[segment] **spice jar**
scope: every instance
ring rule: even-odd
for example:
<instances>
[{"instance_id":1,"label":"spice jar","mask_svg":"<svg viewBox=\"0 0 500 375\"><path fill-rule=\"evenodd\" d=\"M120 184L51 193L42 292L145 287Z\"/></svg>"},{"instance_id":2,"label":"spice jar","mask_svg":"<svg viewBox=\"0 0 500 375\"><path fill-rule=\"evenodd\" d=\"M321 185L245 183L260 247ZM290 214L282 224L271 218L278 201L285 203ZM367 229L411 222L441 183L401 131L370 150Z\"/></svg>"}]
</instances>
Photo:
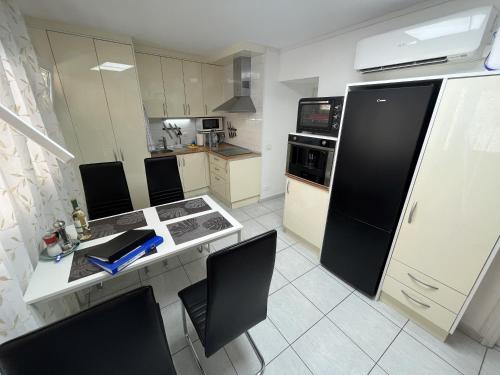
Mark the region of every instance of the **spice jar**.
<instances>
[{"instance_id":1,"label":"spice jar","mask_svg":"<svg viewBox=\"0 0 500 375\"><path fill-rule=\"evenodd\" d=\"M50 234L46 234L43 238L44 243L45 242L47 249L47 254L50 256L55 257L60 254L62 253L62 249L59 243L56 233L48 233Z\"/></svg>"}]
</instances>

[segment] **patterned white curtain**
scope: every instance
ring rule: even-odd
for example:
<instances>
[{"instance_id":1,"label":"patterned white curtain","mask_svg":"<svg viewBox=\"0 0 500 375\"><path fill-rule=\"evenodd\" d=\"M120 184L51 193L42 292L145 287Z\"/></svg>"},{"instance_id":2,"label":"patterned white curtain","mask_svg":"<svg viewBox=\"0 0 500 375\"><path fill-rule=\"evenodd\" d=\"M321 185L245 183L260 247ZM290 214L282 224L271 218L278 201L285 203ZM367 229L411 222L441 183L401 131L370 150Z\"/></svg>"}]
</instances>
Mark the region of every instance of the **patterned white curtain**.
<instances>
[{"instance_id":1,"label":"patterned white curtain","mask_svg":"<svg viewBox=\"0 0 500 375\"><path fill-rule=\"evenodd\" d=\"M6 123L0 120L0 343L33 329L43 324L60 318L77 310L76 299L66 298L48 303L37 304L36 309L26 305L22 298L38 260L41 238L57 218L70 222L71 205L70 200L74 197L81 200L81 190L77 178L75 165L62 163L36 144L14 130ZM27 122L60 144L64 143L52 105L47 85L41 74L35 53L30 41L23 18L13 0L0 0L0 102L15 112Z\"/></svg>"}]
</instances>

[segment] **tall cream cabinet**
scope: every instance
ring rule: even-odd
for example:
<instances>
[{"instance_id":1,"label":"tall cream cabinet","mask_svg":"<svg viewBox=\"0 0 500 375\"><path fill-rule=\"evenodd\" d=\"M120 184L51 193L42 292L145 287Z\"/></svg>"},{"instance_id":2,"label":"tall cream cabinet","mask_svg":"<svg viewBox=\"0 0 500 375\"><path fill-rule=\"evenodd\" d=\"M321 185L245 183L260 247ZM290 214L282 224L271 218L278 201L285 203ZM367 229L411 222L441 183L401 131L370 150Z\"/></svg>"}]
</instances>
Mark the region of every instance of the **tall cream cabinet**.
<instances>
[{"instance_id":1,"label":"tall cream cabinet","mask_svg":"<svg viewBox=\"0 0 500 375\"><path fill-rule=\"evenodd\" d=\"M400 308L412 318L441 338L453 332L480 280L498 248L500 232L500 114L497 108L500 101L500 76L480 76L475 77L447 79L430 133L402 220L382 288L382 298Z\"/></svg>"},{"instance_id":2,"label":"tall cream cabinet","mask_svg":"<svg viewBox=\"0 0 500 375\"><path fill-rule=\"evenodd\" d=\"M222 67L214 65L137 52L136 59L138 67L140 86L147 116L151 118L163 118L216 116L217 114L211 110L223 102L223 85L224 79Z\"/></svg>"},{"instance_id":3,"label":"tall cream cabinet","mask_svg":"<svg viewBox=\"0 0 500 375\"><path fill-rule=\"evenodd\" d=\"M54 106L67 146L77 157L78 164L114 161L123 162L134 208L146 207L149 203L144 168L144 158L149 156L147 148L144 118L132 45L101 40L83 36L34 28L30 28L30 35L41 64L51 71L54 88ZM107 62L124 64L130 67L122 71L100 70L99 65Z\"/></svg>"},{"instance_id":4,"label":"tall cream cabinet","mask_svg":"<svg viewBox=\"0 0 500 375\"><path fill-rule=\"evenodd\" d=\"M286 229L291 231L307 241L319 249L321 249L323 240L329 201L329 192L326 190L292 178L287 178L286 184L284 214L283 215L283 224Z\"/></svg>"}]
</instances>

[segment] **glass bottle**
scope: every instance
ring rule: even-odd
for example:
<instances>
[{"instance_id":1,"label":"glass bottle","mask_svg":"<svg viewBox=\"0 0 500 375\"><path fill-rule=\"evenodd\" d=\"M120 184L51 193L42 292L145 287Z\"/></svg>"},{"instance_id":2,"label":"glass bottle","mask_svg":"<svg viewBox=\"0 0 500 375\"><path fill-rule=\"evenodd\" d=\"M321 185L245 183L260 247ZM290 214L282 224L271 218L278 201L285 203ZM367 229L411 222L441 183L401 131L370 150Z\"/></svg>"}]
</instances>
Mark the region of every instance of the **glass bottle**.
<instances>
[{"instance_id":1,"label":"glass bottle","mask_svg":"<svg viewBox=\"0 0 500 375\"><path fill-rule=\"evenodd\" d=\"M88 221L86 216L82 209L79 206L76 199L71 200L73 208L72 216L74 225L78 235L78 239L82 242L91 238L91 233L89 227Z\"/></svg>"}]
</instances>

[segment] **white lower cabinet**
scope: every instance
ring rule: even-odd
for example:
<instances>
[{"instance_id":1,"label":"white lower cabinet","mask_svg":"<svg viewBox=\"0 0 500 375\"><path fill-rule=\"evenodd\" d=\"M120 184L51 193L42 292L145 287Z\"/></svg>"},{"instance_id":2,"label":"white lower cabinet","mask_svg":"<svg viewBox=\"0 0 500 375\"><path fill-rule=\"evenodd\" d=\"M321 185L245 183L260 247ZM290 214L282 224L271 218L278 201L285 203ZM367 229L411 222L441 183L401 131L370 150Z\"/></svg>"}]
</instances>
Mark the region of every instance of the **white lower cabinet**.
<instances>
[{"instance_id":1,"label":"white lower cabinet","mask_svg":"<svg viewBox=\"0 0 500 375\"><path fill-rule=\"evenodd\" d=\"M257 202L260 196L261 158L256 156L242 159L227 160L212 154L209 155L210 163L210 191L232 208L240 207L248 204Z\"/></svg>"},{"instance_id":2,"label":"white lower cabinet","mask_svg":"<svg viewBox=\"0 0 500 375\"><path fill-rule=\"evenodd\" d=\"M307 241L321 250L323 240L329 201L329 193L325 190L291 178L287 178L286 185L284 213L283 218L284 227Z\"/></svg>"},{"instance_id":3,"label":"white lower cabinet","mask_svg":"<svg viewBox=\"0 0 500 375\"><path fill-rule=\"evenodd\" d=\"M191 194L207 188L209 184L209 178L207 154L204 152L198 152L198 153L179 155L177 156L178 166L184 193L188 196Z\"/></svg>"},{"instance_id":4,"label":"white lower cabinet","mask_svg":"<svg viewBox=\"0 0 500 375\"><path fill-rule=\"evenodd\" d=\"M383 296L402 304L411 317L423 318L429 329L442 338L453 332L467 306L467 302L481 279L481 273L485 272L500 236L500 112L496 109L500 102L500 76L448 79L443 94L408 202L403 212L403 222L395 238L394 249L382 288Z\"/></svg>"}]
</instances>

